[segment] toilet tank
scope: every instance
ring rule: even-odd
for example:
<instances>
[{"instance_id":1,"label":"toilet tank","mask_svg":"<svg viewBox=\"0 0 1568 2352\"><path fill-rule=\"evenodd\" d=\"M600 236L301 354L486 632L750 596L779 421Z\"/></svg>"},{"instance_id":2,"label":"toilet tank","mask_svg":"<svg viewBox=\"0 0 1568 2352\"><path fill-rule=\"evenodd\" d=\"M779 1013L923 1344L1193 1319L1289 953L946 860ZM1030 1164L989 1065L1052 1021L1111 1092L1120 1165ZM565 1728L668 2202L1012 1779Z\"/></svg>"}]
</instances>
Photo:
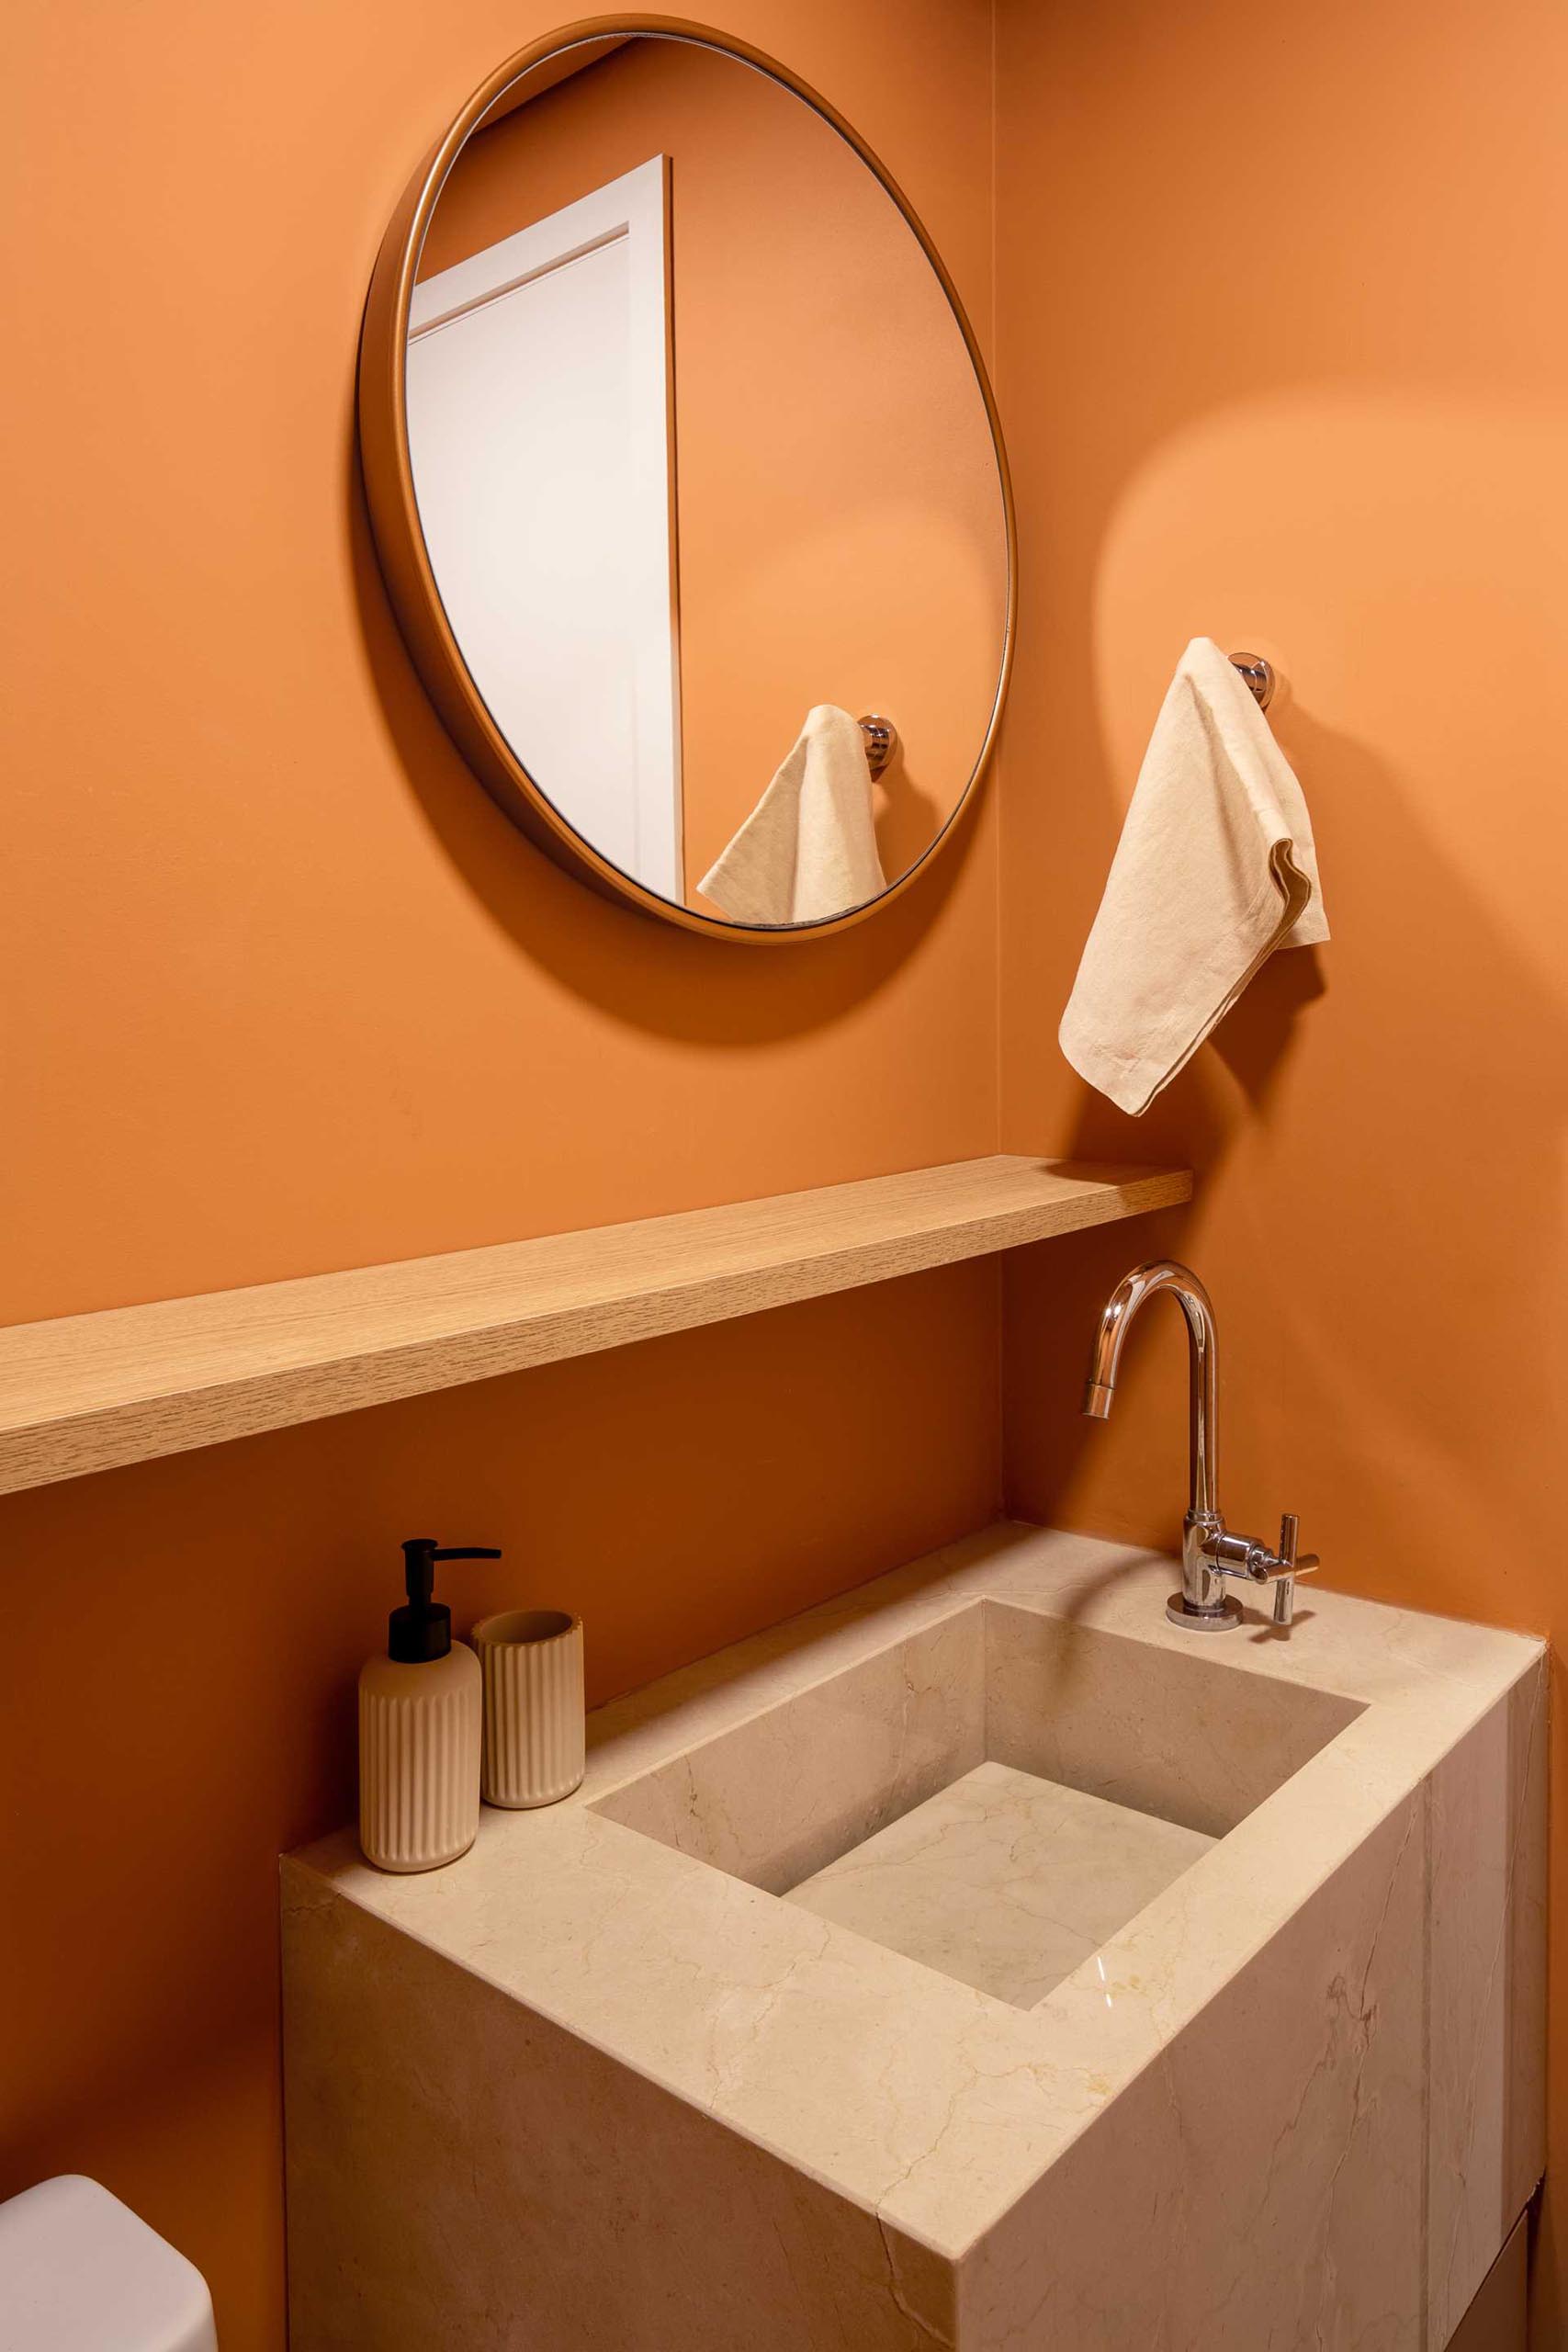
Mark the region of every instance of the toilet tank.
<instances>
[{"instance_id":1,"label":"toilet tank","mask_svg":"<svg viewBox=\"0 0 1568 2352\"><path fill-rule=\"evenodd\" d=\"M101 2185L83 2176L66 2175L47 2180L0 2205L0 2352L218 2352L210 2295L199 2271Z\"/></svg>"}]
</instances>

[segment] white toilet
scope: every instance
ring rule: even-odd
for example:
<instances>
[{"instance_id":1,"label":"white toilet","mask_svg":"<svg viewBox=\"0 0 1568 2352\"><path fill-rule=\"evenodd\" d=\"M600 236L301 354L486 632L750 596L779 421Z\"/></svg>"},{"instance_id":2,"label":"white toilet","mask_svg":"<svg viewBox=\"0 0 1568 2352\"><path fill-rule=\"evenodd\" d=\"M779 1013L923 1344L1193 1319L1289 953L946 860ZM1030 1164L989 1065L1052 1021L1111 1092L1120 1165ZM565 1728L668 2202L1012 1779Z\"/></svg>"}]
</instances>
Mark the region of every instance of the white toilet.
<instances>
[{"instance_id":1,"label":"white toilet","mask_svg":"<svg viewBox=\"0 0 1568 2352\"><path fill-rule=\"evenodd\" d=\"M53 2177L0 2204L0 2352L218 2352L211 2301L206 2283L194 2266L99 2184L83 2176Z\"/></svg>"}]
</instances>

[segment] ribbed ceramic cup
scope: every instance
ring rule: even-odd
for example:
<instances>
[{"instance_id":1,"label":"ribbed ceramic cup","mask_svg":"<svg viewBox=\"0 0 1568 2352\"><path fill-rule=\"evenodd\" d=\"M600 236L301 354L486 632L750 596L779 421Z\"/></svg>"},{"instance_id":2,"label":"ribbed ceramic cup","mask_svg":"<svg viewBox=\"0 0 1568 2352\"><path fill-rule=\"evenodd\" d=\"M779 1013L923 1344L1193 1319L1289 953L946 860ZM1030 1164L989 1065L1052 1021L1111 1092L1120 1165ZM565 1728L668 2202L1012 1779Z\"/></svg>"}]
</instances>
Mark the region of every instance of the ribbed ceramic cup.
<instances>
[{"instance_id":1,"label":"ribbed ceramic cup","mask_svg":"<svg viewBox=\"0 0 1568 2352\"><path fill-rule=\"evenodd\" d=\"M482 1668L484 1703L482 1795L492 1805L510 1808L536 1807L560 1800L580 1786L585 1769L585 1713L582 1624L579 1618L556 1611L513 1611L482 1619L473 1628L472 1640Z\"/></svg>"}]
</instances>

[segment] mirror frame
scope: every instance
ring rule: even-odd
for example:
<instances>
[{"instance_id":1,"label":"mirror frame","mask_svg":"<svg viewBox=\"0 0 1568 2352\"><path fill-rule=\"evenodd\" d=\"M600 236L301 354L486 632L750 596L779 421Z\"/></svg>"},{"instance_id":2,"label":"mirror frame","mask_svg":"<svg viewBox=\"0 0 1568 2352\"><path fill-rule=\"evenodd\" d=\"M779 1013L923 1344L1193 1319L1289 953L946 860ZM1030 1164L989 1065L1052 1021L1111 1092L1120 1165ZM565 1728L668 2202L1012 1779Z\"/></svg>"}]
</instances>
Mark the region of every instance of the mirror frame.
<instances>
[{"instance_id":1,"label":"mirror frame","mask_svg":"<svg viewBox=\"0 0 1568 2352\"><path fill-rule=\"evenodd\" d=\"M762 944L830 935L859 922L904 892L925 869L971 802L992 756L1010 674L1016 630L1017 570L1015 510L1010 470L993 390L969 320L934 243L902 191L870 146L825 98L783 64L744 41L691 20L663 16L616 15L572 22L519 51L480 83L416 171L391 216L373 269L362 327L356 375L360 461L373 538L393 611L420 679L459 752L505 815L567 871L599 893L694 933ZM987 728L971 774L946 820L919 858L876 898L843 914L804 924L749 926L660 897L601 856L559 814L497 727L468 669L443 605L419 518L408 433L406 346L411 307L426 232L451 169L482 117L513 82L557 53L581 41L617 37L663 36L716 51L765 74L807 105L848 143L902 213L946 296L974 368L990 431L1003 510L1007 574L1001 658Z\"/></svg>"}]
</instances>

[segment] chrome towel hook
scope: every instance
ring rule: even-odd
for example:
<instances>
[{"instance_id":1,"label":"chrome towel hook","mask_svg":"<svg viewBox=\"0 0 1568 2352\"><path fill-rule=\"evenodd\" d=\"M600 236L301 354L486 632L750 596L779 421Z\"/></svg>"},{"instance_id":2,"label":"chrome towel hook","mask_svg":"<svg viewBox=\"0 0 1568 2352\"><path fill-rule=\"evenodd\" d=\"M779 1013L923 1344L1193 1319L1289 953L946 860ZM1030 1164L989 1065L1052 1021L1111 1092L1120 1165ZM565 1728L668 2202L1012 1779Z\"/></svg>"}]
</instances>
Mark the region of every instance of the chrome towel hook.
<instances>
[{"instance_id":1,"label":"chrome towel hook","mask_svg":"<svg viewBox=\"0 0 1568 2352\"><path fill-rule=\"evenodd\" d=\"M1273 697L1277 684L1277 673L1272 664L1263 656L1238 650L1228 657L1232 664L1241 674L1262 709L1267 710Z\"/></svg>"},{"instance_id":2,"label":"chrome towel hook","mask_svg":"<svg viewBox=\"0 0 1568 2352\"><path fill-rule=\"evenodd\" d=\"M865 738L866 758L873 781L879 779L890 763L898 746L897 731L892 720L885 716L873 714L861 717L858 723Z\"/></svg>"}]
</instances>

